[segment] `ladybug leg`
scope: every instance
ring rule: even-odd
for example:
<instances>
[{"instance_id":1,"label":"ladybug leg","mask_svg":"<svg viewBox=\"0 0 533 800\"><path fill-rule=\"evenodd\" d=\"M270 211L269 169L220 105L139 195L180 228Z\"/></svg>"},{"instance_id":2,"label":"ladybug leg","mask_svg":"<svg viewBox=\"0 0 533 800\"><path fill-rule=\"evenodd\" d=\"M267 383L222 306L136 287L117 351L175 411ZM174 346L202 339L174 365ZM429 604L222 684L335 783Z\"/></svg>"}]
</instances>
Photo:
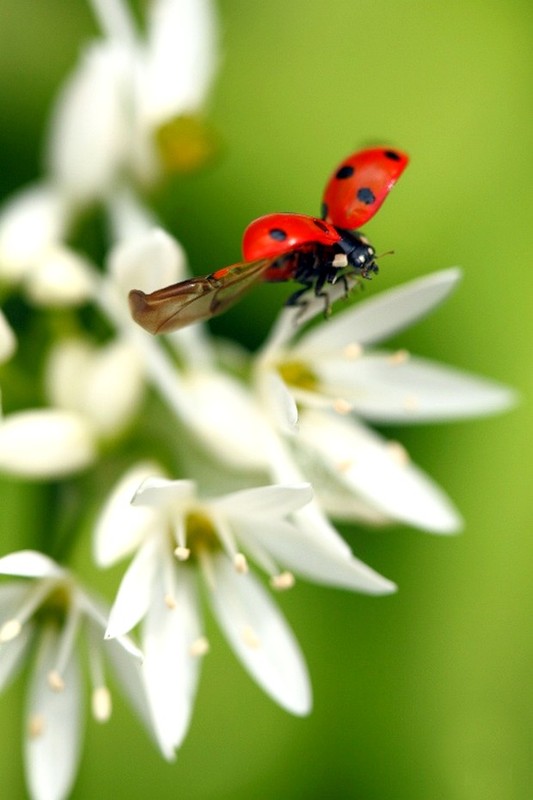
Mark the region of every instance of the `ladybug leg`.
<instances>
[{"instance_id":1,"label":"ladybug leg","mask_svg":"<svg viewBox=\"0 0 533 800\"><path fill-rule=\"evenodd\" d=\"M342 283L344 290L344 299L345 299L349 296L350 292L350 287L348 282L347 277L345 274L341 274L338 279L340 283Z\"/></svg>"},{"instance_id":2,"label":"ladybug leg","mask_svg":"<svg viewBox=\"0 0 533 800\"><path fill-rule=\"evenodd\" d=\"M309 298L305 298L305 296L313 287L313 282L310 282L291 295L286 302L286 306L294 306L299 308L300 310L296 317L296 324L303 313L308 306L310 301ZM317 291L318 287L314 286L314 296L323 299L324 303L323 313L326 318L330 316L331 310L331 304L329 294L327 291Z\"/></svg>"},{"instance_id":3,"label":"ladybug leg","mask_svg":"<svg viewBox=\"0 0 533 800\"><path fill-rule=\"evenodd\" d=\"M306 308L308 304L308 300L303 299L305 294L311 289L313 285L313 281L309 281L311 282L304 284L303 288L299 289L291 295L286 302L286 306L296 306L302 308L302 310Z\"/></svg>"}]
</instances>

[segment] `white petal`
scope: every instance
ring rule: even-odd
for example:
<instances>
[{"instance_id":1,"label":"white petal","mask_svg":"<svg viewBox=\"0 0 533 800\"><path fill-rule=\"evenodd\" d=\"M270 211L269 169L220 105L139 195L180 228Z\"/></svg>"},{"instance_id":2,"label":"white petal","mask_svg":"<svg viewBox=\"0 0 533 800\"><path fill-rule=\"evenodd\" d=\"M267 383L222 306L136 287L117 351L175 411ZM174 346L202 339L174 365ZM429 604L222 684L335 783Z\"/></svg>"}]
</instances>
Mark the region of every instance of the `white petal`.
<instances>
[{"instance_id":1,"label":"white petal","mask_svg":"<svg viewBox=\"0 0 533 800\"><path fill-rule=\"evenodd\" d=\"M347 544L325 516L319 503L314 499L313 501L297 512L293 516L294 521L300 529L305 530L307 536L313 538L317 543L319 547L323 547L335 553L340 557L347 559L351 558L351 551Z\"/></svg>"},{"instance_id":2,"label":"white petal","mask_svg":"<svg viewBox=\"0 0 533 800\"><path fill-rule=\"evenodd\" d=\"M5 316L0 309L0 364L10 359L16 349L16 339L14 333Z\"/></svg>"},{"instance_id":3,"label":"white petal","mask_svg":"<svg viewBox=\"0 0 533 800\"><path fill-rule=\"evenodd\" d=\"M269 596L251 574L236 574L232 564L224 557L218 557L215 567L216 585L211 598L214 612L231 646L245 667L260 686L278 703L287 710L298 715L306 715L311 709L311 692L307 670L300 649L292 632Z\"/></svg>"},{"instance_id":4,"label":"white petal","mask_svg":"<svg viewBox=\"0 0 533 800\"><path fill-rule=\"evenodd\" d=\"M151 229L114 246L109 257L108 268L114 280L126 299L129 290L136 288L148 293L154 290L177 282L185 277L186 269L186 261L184 251L176 240L160 227Z\"/></svg>"},{"instance_id":5,"label":"white petal","mask_svg":"<svg viewBox=\"0 0 533 800\"><path fill-rule=\"evenodd\" d=\"M5 417L0 424L0 469L13 474L34 478L50 478L63 476L86 468L96 457L93 429L87 418L71 412L51 409L40 409L17 412Z\"/></svg>"},{"instance_id":6,"label":"white petal","mask_svg":"<svg viewBox=\"0 0 533 800\"><path fill-rule=\"evenodd\" d=\"M26 621L22 627L19 633L12 639L0 645L0 691L2 691L13 681L24 664L25 658L34 633L34 624L30 621ZM29 581L18 581L0 585L0 628L7 622L17 618L17 614L31 592L34 584Z\"/></svg>"},{"instance_id":7,"label":"white petal","mask_svg":"<svg viewBox=\"0 0 533 800\"><path fill-rule=\"evenodd\" d=\"M132 502L133 506L149 506L165 508L173 504L179 504L195 496L196 490L196 485L194 481L184 480L169 480L165 478L155 477L147 477L138 488L133 497Z\"/></svg>"},{"instance_id":8,"label":"white petal","mask_svg":"<svg viewBox=\"0 0 533 800\"><path fill-rule=\"evenodd\" d=\"M26 599L28 592L32 591L33 585L33 581L15 581L7 583L3 582L0 586L0 627L7 621L16 616L20 607ZM14 555L10 554L9 558Z\"/></svg>"},{"instance_id":9,"label":"white petal","mask_svg":"<svg viewBox=\"0 0 533 800\"><path fill-rule=\"evenodd\" d=\"M320 366L321 379L327 384L335 385L340 395L350 401L357 413L374 422L421 422L445 420L490 414L507 408L516 400L513 392L509 389L487 380L423 359L412 357L395 359L394 354L376 353L363 356L351 364L332 362Z\"/></svg>"},{"instance_id":10,"label":"white petal","mask_svg":"<svg viewBox=\"0 0 533 800\"><path fill-rule=\"evenodd\" d=\"M130 422L140 403L144 387L144 367L138 352L129 342L117 340L101 350L94 362L85 400L85 409L102 435L112 436L121 430Z\"/></svg>"},{"instance_id":11,"label":"white petal","mask_svg":"<svg viewBox=\"0 0 533 800\"><path fill-rule=\"evenodd\" d=\"M315 354L330 351L337 352L351 344L367 345L384 339L412 324L424 316L445 300L461 278L461 271L457 268L451 268L421 278L369 298L328 320L302 336L294 352L311 357Z\"/></svg>"},{"instance_id":12,"label":"white petal","mask_svg":"<svg viewBox=\"0 0 533 800\"><path fill-rule=\"evenodd\" d=\"M100 435L113 436L120 432L130 421L138 406L142 395L144 374L143 365L137 350L128 342L116 340L98 349L81 340L62 341L54 348L49 359L46 377L48 394L52 404L87 415Z\"/></svg>"},{"instance_id":13,"label":"white petal","mask_svg":"<svg viewBox=\"0 0 533 800\"><path fill-rule=\"evenodd\" d=\"M285 522L278 522L274 525L254 520L253 526L239 523L235 526L240 540L258 540L262 545L282 566L307 579L320 584L336 586L372 594L387 594L393 592L396 588L395 584L383 577L353 556L347 558L323 544L319 544L314 536L308 536L305 530Z\"/></svg>"},{"instance_id":14,"label":"white petal","mask_svg":"<svg viewBox=\"0 0 533 800\"><path fill-rule=\"evenodd\" d=\"M0 558L0 574L24 577L43 578L48 578L63 577L66 573L57 563L47 556L39 552L31 550L24 550L15 552Z\"/></svg>"},{"instance_id":15,"label":"white petal","mask_svg":"<svg viewBox=\"0 0 533 800\"><path fill-rule=\"evenodd\" d=\"M349 487L366 501L376 505L379 510L396 519L435 533L451 533L461 528L461 520L458 513L444 493L423 472L400 456L399 447L391 445L350 419L334 417L325 413L314 411L305 411L301 419L301 440L314 451L313 457L321 458L325 467L331 471L345 487Z\"/></svg>"},{"instance_id":16,"label":"white petal","mask_svg":"<svg viewBox=\"0 0 533 800\"><path fill-rule=\"evenodd\" d=\"M141 661L135 657L122 646L121 639L107 640L102 647L103 652L111 664L114 671L119 688L127 698L151 734L155 739L151 715L147 700L142 669Z\"/></svg>"},{"instance_id":17,"label":"white petal","mask_svg":"<svg viewBox=\"0 0 533 800\"><path fill-rule=\"evenodd\" d=\"M285 306L280 313L275 321L271 332L260 354L260 358L269 358L271 354L281 350L300 331L304 324L319 315L324 316L324 301L322 297L317 297L311 289L306 297L303 306ZM345 297L350 290L360 282L356 276L347 276L346 277L346 285L342 281L328 287L328 298L331 305L341 298Z\"/></svg>"},{"instance_id":18,"label":"white petal","mask_svg":"<svg viewBox=\"0 0 533 800\"><path fill-rule=\"evenodd\" d=\"M34 304L44 306L72 306L81 304L88 301L94 296L95 284L93 277L95 269L89 262L73 250L65 246L57 244L44 249L30 271L26 274L25 287L27 296Z\"/></svg>"},{"instance_id":19,"label":"white petal","mask_svg":"<svg viewBox=\"0 0 533 800\"><path fill-rule=\"evenodd\" d=\"M81 402L79 398L84 396L87 381L86 376L90 369L93 349L89 340L75 339L61 340L51 349L46 368L45 379L47 397L52 405L66 409L75 410L80 410Z\"/></svg>"},{"instance_id":20,"label":"white petal","mask_svg":"<svg viewBox=\"0 0 533 800\"><path fill-rule=\"evenodd\" d=\"M77 586L76 601L80 609L85 615L88 621L98 632L98 641L103 645L104 633L108 625L109 613L109 609L108 605L92 594L89 595ZM124 635L116 636L114 640L122 651L139 663L142 663L142 653L130 636Z\"/></svg>"},{"instance_id":21,"label":"white petal","mask_svg":"<svg viewBox=\"0 0 533 800\"><path fill-rule=\"evenodd\" d=\"M269 369L260 371L258 385L258 391L265 399L270 414L275 425L279 428L282 433L291 434L297 432L298 420L298 408L295 399L278 373Z\"/></svg>"},{"instance_id":22,"label":"white petal","mask_svg":"<svg viewBox=\"0 0 533 800\"><path fill-rule=\"evenodd\" d=\"M72 656L62 677L65 685L63 691L55 691L50 688L47 679L48 672L55 666L54 660L58 644L58 634L50 628L43 635L32 681L27 712L25 738L25 760L26 778L31 796L37 800L62 800L68 796L75 778L79 761L83 719L82 713L80 673L76 655Z\"/></svg>"},{"instance_id":23,"label":"white petal","mask_svg":"<svg viewBox=\"0 0 533 800\"><path fill-rule=\"evenodd\" d=\"M77 200L84 202L99 198L109 190L126 155L128 146L128 135L125 110L129 99L125 83L129 64L129 55L126 48L122 48L117 42L108 41L96 43L86 50L78 67L61 91L53 116L50 130L48 159L51 172L63 191Z\"/></svg>"},{"instance_id":24,"label":"white petal","mask_svg":"<svg viewBox=\"0 0 533 800\"><path fill-rule=\"evenodd\" d=\"M179 576L173 575L172 585L165 587L171 594L173 601L172 608L165 600L163 587L152 600L148 615L143 626L143 649L145 656L143 667L147 692L160 746L168 758L172 757L174 749L179 746L188 729L199 672L199 659L191 655L191 645L201 636L201 625L197 610L198 602L195 576L192 570L185 567L179 570Z\"/></svg>"},{"instance_id":25,"label":"white petal","mask_svg":"<svg viewBox=\"0 0 533 800\"><path fill-rule=\"evenodd\" d=\"M268 468L274 433L249 392L235 380L221 373L197 371L184 376L183 383L184 392L181 398L181 406L185 421L206 446L225 462L238 468Z\"/></svg>"},{"instance_id":26,"label":"white petal","mask_svg":"<svg viewBox=\"0 0 533 800\"><path fill-rule=\"evenodd\" d=\"M159 514L150 508L132 507L131 502L135 492L146 478L161 471L156 463L144 462L136 465L129 470L114 487L97 522L93 546L93 552L96 563L102 567L110 566L134 551L145 537L159 522Z\"/></svg>"},{"instance_id":27,"label":"white petal","mask_svg":"<svg viewBox=\"0 0 533 800\"><path fill-rule=\"evenodd\" d=\"M15 638L8 642L0 645L0 691L4 691L9 684L15 679L19 671L24 665L25 659L28 653L33 639L34 627L33 623L26 623L22 628L19 634Z\"/></svg>"},{"instance_id":28,"label":"white petal","mask_svg":"<svg viewBox=\"0 0 533 800\"><path fill-rule=\"evenodd\" d=\"M5 281L18 281L47 248L61 239L64 234L66 225L66 210L62 199L57 191L50 186L42 184L30 186L13 195L3 207L0 214L0 275Z\"/></svg>"},{"instance_id":29,"label":"white petal","mask_svg":"<svg viewBox=\"0 0 533 800\"><path fill-rule=\"evenodd\" d=\"M136 32L135 23L125 0L91 0L90 5L97 20L100 28L107 38L124 42L128 46L133 46L136 40Z\"/></svg>"},{"instance_id":30,"label":"white petal","mask_svg":"<svg viewBox=\"0 0 533 800\"><path fill-rule=\"evenodd\" d=\"M196 111L203 103L215 72L217 57L217 35L214 5L209 0L153 0L147 11L147 45L145 67L142 77L138 99L140 114L152 128L180 114Z\"/></svg>"},{"instance_id":31,"label":"white petal","mask_svg":"<svg viewBox=\"0 0 533 800\"><path fill-rule=\"evenodd\" d=\"M383 526L392 522L390 516L386 515L372 504L365 502L360 498L356 498L350 489L340 484L336 475L329 474L320 463L314 464L307 460L306 467L306 476L315 490L318 502L313 504L321 509L320 517L325 519L324 515L333 517L338 521L362 522L366 525L377 526ZM298 525L308 531L310 526L309 520L303 518ZM309 506L297 513L297 518L306 516Z\"/></svg>"},{"instance_id":32,"label":"white petal","mask_svg":"<svg viewBox=\"0 0 533 800\"><path fill-rule=\"evenodd\" d=\"M300 527L304 527L308 536L314 536L321 543L347 558L350 557L350 550L346 543L326 518L317 501L313 499L293 514L293 518ZM294 456L289 450L279 447L272 462L271 471L273 479L278 483L285 484L305 483L306 476ZM316 485L320 485L324 470L321 469ZM298 437L293 441L298 444ZM305 463L306 470L309 465Z\"/></svg>"},{"instance_id":33,"label":"white petal","mask_svg":"<svg viewBox=\"0 0 533 800\"><path fill-rule=\"evenodd\" d=\"M159 566L157 559L158 548L157 541L153 537L141 546L125 573L120 584L119 589L111 610L105 638L114 638L130 631L145 615L150 603L154 580Z\"/></svg>"},{"instance_id":34,"label":"white petal","mask_svg":"<svg viewBox=\"0 0 533 800\"><path fill-rule=\"evenodd\" d=\"M327 488L321 487L318 493L320 505L325 513L340 522L358 522L370 526L382 526L390 524L393 520L387 515L373 506L360 500L347 490L342 491L344 487L336 486L336 491L328 486Z\"/></svg>"},{"instance_id":35,"label":"white petal","mask_svg":"<svg viewBox=\"0 0 533 800\"><path fill-rule=\"evenodd\" d=\"M310 501L313 496L313 491L309 483L295 486L288 486L274 485L259 487L237 491L211 501L210 505L214 508L222 511L231 519L238 519L242 517L250 517L259 519L267 517L279 520L283 517L299 509Z\"/></svg>"}]
</instances>

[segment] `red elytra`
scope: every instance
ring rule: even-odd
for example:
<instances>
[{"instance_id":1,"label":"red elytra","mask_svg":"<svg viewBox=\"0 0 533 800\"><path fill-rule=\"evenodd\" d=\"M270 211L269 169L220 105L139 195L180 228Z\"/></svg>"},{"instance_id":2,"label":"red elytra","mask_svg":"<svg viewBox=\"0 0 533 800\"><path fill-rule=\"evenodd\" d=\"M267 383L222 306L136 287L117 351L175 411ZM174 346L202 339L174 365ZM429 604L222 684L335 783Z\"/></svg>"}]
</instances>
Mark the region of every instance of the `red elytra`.
<instances>
[{"instance_id":1,"label":"red elytra","mask_svg":"<svg viewBox=\"0 0 533 800\"><path fill-rule=\"evenodd\" d=\"M148 294L134 289L129 294L130 309L134 320L149 332L155 334L166 333L221 314L259 281L279 282L293 280L303 285L286 302L290 305L303 305L303 295L312 289L317 296L324 297L326 311L330 308L325 286L344 279L349 275L369 277L377 271L374 249L363 235L354 229L372 218L407 165L408 157L400 151L387 148L373 148L352 154L340 164L327 183L324 195L323 219L298 214L284 213L269 214L255 220L246 228L243 238L244 262L222 268L204 277L192 278Z\"/></svg>"},{"instance_id":2,"label":"red elytra","mask_svg":"<svg viewBox=\"0 0 533 800\"><path fill-rule=\"evenodd\" d=\"M355 153L343 161L331 176L326 186L323 199L323 216L325 220L340 228L352 230L358 228L372 218L379 209L393 186L408 164L409 158L404 152L387 148L374 148Z\"/></svg>"},{"instance_id":3,"label":"red elytra","mask_svg":"<svg viewBox=\"0 0 533 800\"><path fill-rule=\"evenodd\" d=\"M341 235L334 226L314 217L291 213L277 213L263 216L250 223L244 232L242 244L243 256L246 262L264 258L276 258L304 246L314 244L333 245L340 241Z\"/></svg>"}]
</instances>

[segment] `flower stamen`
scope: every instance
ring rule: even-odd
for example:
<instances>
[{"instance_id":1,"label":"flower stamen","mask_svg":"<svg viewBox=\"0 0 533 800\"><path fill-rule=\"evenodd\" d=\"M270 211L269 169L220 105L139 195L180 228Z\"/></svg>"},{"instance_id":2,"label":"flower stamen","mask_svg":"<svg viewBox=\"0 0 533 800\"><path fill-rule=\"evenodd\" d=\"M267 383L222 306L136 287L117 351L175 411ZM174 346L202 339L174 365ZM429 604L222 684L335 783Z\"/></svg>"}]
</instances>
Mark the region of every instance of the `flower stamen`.
<instances>
[{"instance_id":1,"label":"flower stamen","mask_svg":"<svg viewBox=\"0 0 533 800\"><path fill-rule=\"evenodd\" d=\"M289 589L293 587L295 583L295 578L293 574L287 570L276 575L273 575L270 579L270 584L272 588L278 591L284 591Z\"/></svg>"},{"instance_id":2,"label":"flower stamen","mask_svg":"<svg viewBox=\"0 0 533 800\"><path fill-rule=\"evenodd\" d=\"M405 447L399 442L391 440L392 441L387 442L386 447L393 461L401 466L405 466L410 462L410 458L408 453Z\"/></svg>"},{"instance_id":3,"label":"flower stamen","mask_svg":"<svg viewBox=\"0 0 533 800\"><path fill-rule=\"evenodd\" d=\"M20 633L22 629L22 625L19 619L14 618L7 621L1 626L0 631L0 644L8 642L16 638Z\"/></svg>"},{"instance_id":4,"label":"flower stamen","mask_svg":"<svg viewBox=\"0 0 533 800\"><path fill-rule=\"evenodd\" d=\"M56 580L44 579L33 586L26 596L24 601L17 613L16 616L6 621L0 628L0 644L5 643L14 639L19 635L25 622L32 616L35 611L42 603L44 599L52 590Z\"/></svg>"},{"instance_id":5,"label":"flower stamen","mask_svg":"<svg viewBox=\"0 0 533 800\"><path fill-rule=\"evenodd\" d=\"M62 692L65 687L65 683L63 678L60 673L57 669L52 669L54 670L50 670L47 676L47 681L49 686L53 691L58 692Z\"/></svg>"},{"instance_id":6,"label":"flower stamen","mask_svg":"<svg viewBox=\"0 0 533 800\"><path fill-rule=\"evenodd\" d=\"M183 562L189 559L191 553L190 548L180 545L178 545L174 550L174 554L178 561Z\"/></svg>"},{"instance_id":7,"label":"flower stamen","mask_svg":"<svg viewBox=\"0 0 533 800\"><path fill-rule=\"evenodd\" d=\"M248 573L249 569L248 562L245 555L239 552L234 555L233 561L236 572L240 574L244 574Z\"/></svg>"},{"instance_id":8,"label":"flower stamen","mask_svg":"<svg viewBox=\"0 0 533 800\"><path fill-rule=\"evenodd\" d=\"M346 459L338 462L335 466L336 470L340 473L347 473L354 465L353 459Z\"/></svg>"},{"instance_id":9,"label":"flower stamen","mask_svg":"<svg viewBox=\"0 0 533 800\"><path fill-rule=\"evenodd\" d=\"M164 602L168 609L171 610L175 609L177 605L176 601L173 595L169 592L167 592L164 596Z\"/></svg>"},{"instance_id":10,"label":"flower stamen","mask_svg":"<svg viewBox=\"0 0 533 800\"><path fill-rule=\"evenodd\" d=\"M338 398L333 401L332 406L333 410L338 413L342 415L346 415L353 411L353 406L350 402L343 398Z\"/></svg>"},{"instance_id":11,"label":"flower stamen","mask_svg":"<svg viewBox=\"0 0 533 800\"><path fill-rule=\"evenodd\" d=\"M400 349L389 356L387 360L389 364L396 366L406 363L410 357L410 353L405 349Z\"/></svg>"},{"instance_id":12,"label":"flower stamen","mask_svg":"<svg viewBox=\"0 0 533 800\"><path fill-rule=\"evenodd\" d=\"M45 727L45 721L43 715L39 714L34 714L30 719L28 725L28 734L31 739L36 739L42 735L44 731Z\"/></svg>"},{"instance_id":13,"label":"flower stamen","mask_svg":"<svg viewBox=\"0 0 533 800\"><path fill-rule=\"evenodd\" d=\"M352 361L356 360L362 356L363 352L363 348L360 344L356 342L352 342L345 346L342 352L343 356L348 360Z\"/></svg>"},{"instance_id":14,"label":"flower stamen","mask_svg":"<svg viewBox=\"0 0 533 800\"><path fill-rule=\"evenodd\" d=\"M195 640L191 643L189 651L191 656L196 657L200 657L205 655L209 652L210 646L208 639L204 636L200 636Z\"/></svg>"},{"instance_id":15,"label":"flower stamen","mask_svg":"<svg viewBox=\"0 0 533 800\"><path fill-rule=\"evenodd\" d=\"M110 691L105 684L105 680L102 656L102 648L100 639L97 633L92 626L89 629L90 638L89 659L89 668L92 684L91 705L91 709L93 717L97 722L103 723L108 721L111 715L112 709L112 700Z\"/></svg>"},{"instance_id":16,"label":"flower stamen","mask_svg":"<svg viewBox=\"0 0 533 800\"><path fill-rule=\"evenodd\" d=\"M93 718L100 723L104 723L108 721L112 712L112 700L110 690L104 685L93 688L91 700L91 707Z\"/></svg>"}]
</instances>

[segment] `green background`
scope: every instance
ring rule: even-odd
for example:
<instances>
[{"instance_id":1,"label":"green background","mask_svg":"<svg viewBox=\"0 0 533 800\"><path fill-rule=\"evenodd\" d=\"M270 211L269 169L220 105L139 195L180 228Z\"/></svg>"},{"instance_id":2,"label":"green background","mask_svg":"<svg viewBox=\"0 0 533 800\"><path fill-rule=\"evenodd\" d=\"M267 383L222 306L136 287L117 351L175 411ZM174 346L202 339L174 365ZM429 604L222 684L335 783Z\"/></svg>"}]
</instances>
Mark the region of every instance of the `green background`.
<instances>
[{"instance_id":1,"label":"green background","mask_svg":"<svg viewBox=\"0 0 533 800\"><path fill-rule=\"evenodd\" d=\"M278 209L317 213L324 179L343 155L368 143L385 142L409 151L413 162L385 206L366 229L379 252L394 248L371 292L456 264L464 266L464 281L447 305L396 341L399 345L513 385L521 392L521 404L508 415L482 421L388 430L450 494L467 520L462 536L440 538L397 526L380 532L352 529L344 531L357 555L400 584L399 594L380 600L303 584L279 600L306 653L314 686L315 708L309 719L294 719L279 709L252 683L213 629L209 633L214 647L205 662L192 728L174 766L164 763L120 700L112 721L102 729L90 721L74 798L307 798L337 797L373 800L528 800L533 796L531 687L532 445L531 417L533 300L532 173L532 8L530 0L416 0L270 0L266 3L222 0L219 5L223 34L222 68L210 101L210 117L222 140L221 156L210 170L167 186L158 203L166 225L185 243L194 273L204 274L238 259L242 230L253 217ZM38 175L42 132L53 93L95 26L82 0L0 0L0 181L3 196ZM5 480L2 493L2 553L33 544L31 524L43 525L39 504L44 489ZM214 324L215 329L254 348L265 335L287 287L264 287ZM3 797L23 797L20 745L21 681L1 699L0 774Z\"/></svg>"}]
</instances>

